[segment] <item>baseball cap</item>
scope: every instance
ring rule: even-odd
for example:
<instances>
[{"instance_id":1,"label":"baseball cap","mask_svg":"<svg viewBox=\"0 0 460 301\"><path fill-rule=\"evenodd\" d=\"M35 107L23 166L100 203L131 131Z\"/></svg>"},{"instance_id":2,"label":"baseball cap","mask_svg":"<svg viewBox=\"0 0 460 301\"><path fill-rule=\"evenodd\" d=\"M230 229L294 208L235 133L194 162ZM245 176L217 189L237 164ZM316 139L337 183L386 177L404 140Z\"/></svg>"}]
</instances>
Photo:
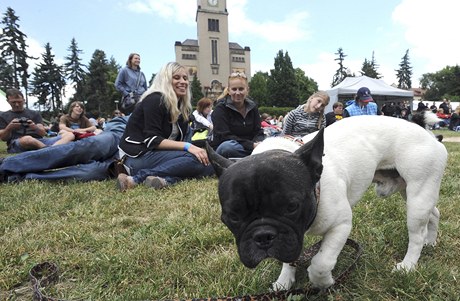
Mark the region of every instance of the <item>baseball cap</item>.
<instances>
[{"instance_id":1,"label":"baseball cap","mask_svg":"<svg viewBox=\"0 0 460 301\"><path fill-rule=\"evenodd\" d=\"M366 87L361 87L357 92L357 96L359 101L366 102L367 102L373 101L370 90Z\"/></svg>"}]
</instances>

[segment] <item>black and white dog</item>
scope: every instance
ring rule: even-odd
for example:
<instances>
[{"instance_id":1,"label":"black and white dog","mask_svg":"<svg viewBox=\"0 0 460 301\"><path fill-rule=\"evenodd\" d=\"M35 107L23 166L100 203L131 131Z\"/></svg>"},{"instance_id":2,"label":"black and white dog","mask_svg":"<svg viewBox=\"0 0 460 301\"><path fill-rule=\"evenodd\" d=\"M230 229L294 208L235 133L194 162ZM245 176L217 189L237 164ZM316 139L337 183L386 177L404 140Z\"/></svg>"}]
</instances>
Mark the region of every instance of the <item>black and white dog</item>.
<instances>
[{"instance_id":1,"label":"black and white dog","mask_svg":"<svg viewBox=\"0 0 460 301\"><path fill-rule=\"evenodd\" d=\"M309 278L315 287L326 288L333 284L332 271L350 233L352 225L352 209L373 181L376 185L376 193L381 196L387 196L399 191L406 201L409 242L407 252L403 260L395 266L395 270L414 270L424 245L435 245L440 214L436 206L447 158L446 148L429 132L418 125L397 118L380 116L358 116L344 119L318 132L303 137L305 144L301 146L285 138L268 138L255 149L252 155L235 162L225 159L208 148L209 156L219 178L219 194L222 210L222 220L235 236L240 258L245 266L252 268L265 258L272 257L284 262L281 273L273 286L274 290L289 289L295 280L295 267L288 265L300 256L303 245L304 234L321 235L323 239L320 250L314 257L308 270ZM319 181L320 198L315 192ZM427 115L424 120L433 119Z\"/></svg>"}]
</instances>

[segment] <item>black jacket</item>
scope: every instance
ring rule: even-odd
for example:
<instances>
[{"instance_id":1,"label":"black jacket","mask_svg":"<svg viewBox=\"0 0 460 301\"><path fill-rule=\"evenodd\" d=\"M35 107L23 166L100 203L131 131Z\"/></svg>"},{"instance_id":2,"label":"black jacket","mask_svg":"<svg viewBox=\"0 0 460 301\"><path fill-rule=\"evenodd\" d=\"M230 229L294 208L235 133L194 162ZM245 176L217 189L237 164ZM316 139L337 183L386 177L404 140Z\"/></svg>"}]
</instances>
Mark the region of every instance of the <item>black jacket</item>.
<instances>
[{"instance_id":1,"label":"black jacket","mask_svg":"<svg viewBox=\"0 0 460 301\"><path fill-rule=\"evenodd\" d=\"M165 139L169 138L171 134L173 126L170 120L170 115L165 105L161 99L162 93L156 92L149 95L136 105L134 112L130 115L129 120L119 145L119 148L131 157L137 157L148 151L156 149L159 144ZM181 115L177 122L179 133L175 141L183 141L187 131L188 125Z\"/></svg>"},{"instance_id":2,"label":"black jacket","mask_svg":"<svg viewBox=\"0 0 460 301\"><path fill-rule=\"evenodd\" d=\"M261 118L256 104L252 100L248 99L245 100L247 114L244 118L234 106L229 95L225 98L220 100L214 109L211 116L213 124L213 139L211 142L211 146L217 148L222 142L230 140L235 140L243 146L245 150L252 151L254 142L262 141L264 138L264 134L261 125Z\"/></svg>"}]
</instances>

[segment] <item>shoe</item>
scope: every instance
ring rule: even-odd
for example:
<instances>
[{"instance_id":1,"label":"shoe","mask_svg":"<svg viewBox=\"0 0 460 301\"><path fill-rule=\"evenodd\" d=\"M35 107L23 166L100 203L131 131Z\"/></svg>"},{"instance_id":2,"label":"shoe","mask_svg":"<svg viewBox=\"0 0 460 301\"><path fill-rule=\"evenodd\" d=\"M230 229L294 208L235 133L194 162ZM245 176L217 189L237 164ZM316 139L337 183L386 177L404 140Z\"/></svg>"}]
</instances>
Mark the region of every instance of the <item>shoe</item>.
<instances>
[{"instance_id":1,"label":"shoe","mask_svg":"<svg viewBox=\"0 0 460 301\"><path fill-rule=\"evenodd\" d=\"M119 174L117 178L117 187L120 191L121 192L125 192L126 190L134 188L136 185L136 184L133 179L133 178L125 174Z\"/></svg>"},{"instance_id":2,"label":"shoe","mask_svg":"<svg viewBox=\"0 0 460 301\"><path fill-rule=\"evenodd\" d=\"M155 176L148 176L144 182L145 186L155 189L161 189L166 187L169 186L169 183L163 178Z\"/></svg>"}]
</instances>

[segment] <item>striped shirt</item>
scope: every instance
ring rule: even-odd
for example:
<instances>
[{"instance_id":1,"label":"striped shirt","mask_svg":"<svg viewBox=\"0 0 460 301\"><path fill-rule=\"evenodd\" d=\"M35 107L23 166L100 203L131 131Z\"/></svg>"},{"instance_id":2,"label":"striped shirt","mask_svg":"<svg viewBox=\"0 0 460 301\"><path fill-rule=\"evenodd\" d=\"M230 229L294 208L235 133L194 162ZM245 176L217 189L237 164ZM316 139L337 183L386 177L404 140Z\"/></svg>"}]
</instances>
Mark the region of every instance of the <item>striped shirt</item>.
<instances>
[{"instance_id":1,"label":"striped shirt","mask_svg":"<svg viewBox=\"0 0 460 301\"><path fill-rule=\"evenodd\" d=\"M283 131L283 135L299 136L301 137L308 134L316 131L321 128L325 127L326 121L323 113L316 112L312 113L308 113L304 111L304 106L306 105L302 105L289 112L284 121ZM318 127L320 116L321 118L321 123L320 127Z\"/></svg>"}]
</instances>

